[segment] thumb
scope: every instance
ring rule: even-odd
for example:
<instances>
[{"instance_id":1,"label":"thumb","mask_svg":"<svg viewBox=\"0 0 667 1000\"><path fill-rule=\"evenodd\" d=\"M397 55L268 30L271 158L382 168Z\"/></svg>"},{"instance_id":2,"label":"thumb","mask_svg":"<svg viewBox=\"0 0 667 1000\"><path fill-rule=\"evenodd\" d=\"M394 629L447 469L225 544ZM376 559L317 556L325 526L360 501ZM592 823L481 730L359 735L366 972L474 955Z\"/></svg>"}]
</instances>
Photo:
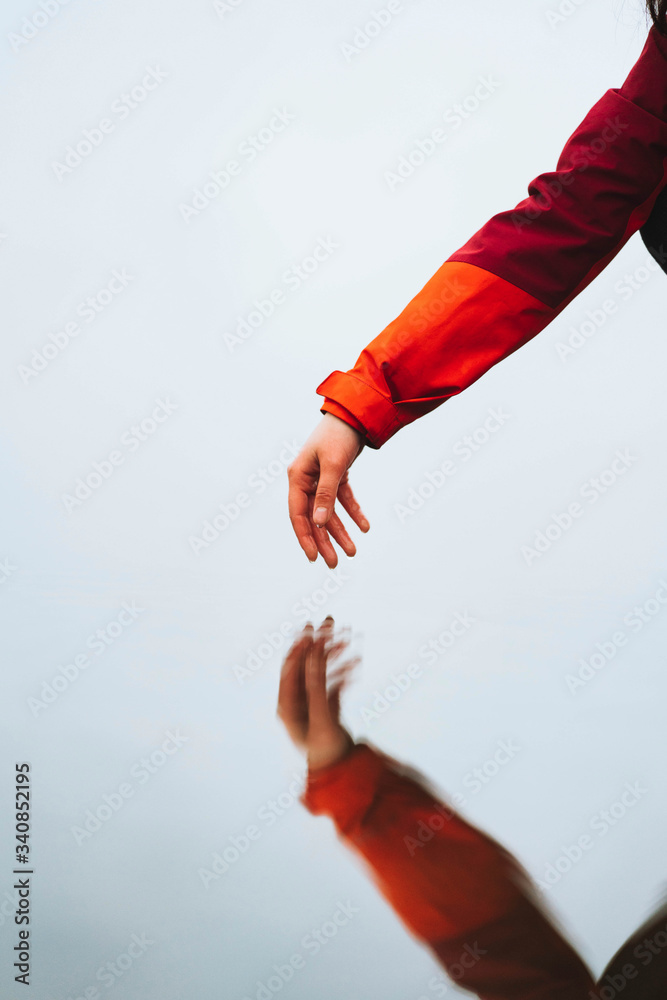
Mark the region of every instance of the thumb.
<instances>
[{"instance_id":1,"label":"thumb","mask_svg":"<svg viewBox=\"0 0 667 1000\"><path fill-rule=\"evenodd\" d=\"M346 470L345 462L333 462L329 461L320 465L320 473L313 508L313 520L316 526L321 527L325 525L332 515L340 481Z\"/></svg>"}]
</instances>

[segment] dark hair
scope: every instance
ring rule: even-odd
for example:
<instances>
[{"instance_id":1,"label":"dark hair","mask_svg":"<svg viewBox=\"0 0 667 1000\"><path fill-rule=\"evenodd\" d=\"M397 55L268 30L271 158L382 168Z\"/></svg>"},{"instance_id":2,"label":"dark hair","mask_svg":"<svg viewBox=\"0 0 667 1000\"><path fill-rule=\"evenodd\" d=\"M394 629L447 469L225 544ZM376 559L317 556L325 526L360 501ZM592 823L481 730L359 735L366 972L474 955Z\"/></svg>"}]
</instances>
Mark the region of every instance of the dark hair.
<instances>
[{"instance_id":1,"label":"dark hair","mask_svg":"<svg viewBox=\"0 0 667 1000\"><path fill-rule=\"evenodd\" d=\"M647 0L647 4L648 10L654 24L659 32L664 35L667 35L667 0Z\"/></svg>"}]
</instances>

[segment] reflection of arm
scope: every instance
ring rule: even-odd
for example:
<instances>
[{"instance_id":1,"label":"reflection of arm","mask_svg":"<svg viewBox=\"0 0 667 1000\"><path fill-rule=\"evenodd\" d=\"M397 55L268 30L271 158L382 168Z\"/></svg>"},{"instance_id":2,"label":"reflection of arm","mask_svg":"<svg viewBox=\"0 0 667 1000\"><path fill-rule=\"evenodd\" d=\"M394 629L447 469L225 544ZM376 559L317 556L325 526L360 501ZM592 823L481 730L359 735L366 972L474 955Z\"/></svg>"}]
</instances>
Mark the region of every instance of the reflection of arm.
<instances>
[{"instance_id":1,"label":"reflection of arm","mask_svg":"<svg viewBox=\"0 0 667 1000\"><path fill-rule=\"evenodd\" d=\"M514 208L492 217L461 249L453 253L393 322L363 350L352 370L332 373L316 389L326 399L322 407L361 429L371 447L379 448L397 431L460 392L546 327L609 263L638 229L651 247L665 212L665 199L651 212L667 180L667 39L653 27L640 56L621 88L609 89L591 109L564 146L555 171L539 175L528 186L529 196Z\"/></svg>"},{"instance_id":2,"label":"reflection of arm","mask_svg":"<svg viewBox=\"0 0 667 1000\"><path fill-rule=\"evenodd\" d=\"M312 813L330 815L343 842L366 860L377 886L410 931L428 945L454 980L484 1000L586 1000L594 984L584 964L543 914L518 863L493 840L472 826L443 804L420 776L362 741L335 765L310 773L302 802Z\"/></svg>"}]
</instances>

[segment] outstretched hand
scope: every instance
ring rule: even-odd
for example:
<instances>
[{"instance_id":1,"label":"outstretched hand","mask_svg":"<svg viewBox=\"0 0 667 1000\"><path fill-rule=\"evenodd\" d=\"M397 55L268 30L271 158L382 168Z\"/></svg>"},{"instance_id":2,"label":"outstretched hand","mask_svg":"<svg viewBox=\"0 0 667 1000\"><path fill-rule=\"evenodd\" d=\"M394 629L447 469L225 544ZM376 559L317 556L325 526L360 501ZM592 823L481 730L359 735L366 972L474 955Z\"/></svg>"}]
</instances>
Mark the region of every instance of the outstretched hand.
<instances>
[{"instance_id":1,"label":"outstretched hand","mask_svg":"<svg viewBox=\"0 0 667 1000\"><path fill-rule=\"evenodd\" d=\"M329 568L335 568L338 561L331 539L335 541L348 556L355 556L356 548L334 508L336 499L361 530L367 532L370 526L355 497L348 481L348 470L365 445L362 435L347 423L330 413L325 413L322 420L288 469L289 487L289 516L299 543L312 563L320 553Z\"/></svg>"},{"instance_id":2,"label":"outstretched hand","mask_svg":"<svg viewBox=\"0 0 667 1000\"><path fill-rule=\"evenodd\" d=\"M316 632L310 623L295 640L284 661L281 673L277 713L294 744L306 754L310 770L329 766L344 757L354 745L354 740L340 722L340 694L357 660L351 657L331 671L329 661L339 658L349 645L346 640L334 637L334 619L328 616Z\"/></svg>"}]
</instances>

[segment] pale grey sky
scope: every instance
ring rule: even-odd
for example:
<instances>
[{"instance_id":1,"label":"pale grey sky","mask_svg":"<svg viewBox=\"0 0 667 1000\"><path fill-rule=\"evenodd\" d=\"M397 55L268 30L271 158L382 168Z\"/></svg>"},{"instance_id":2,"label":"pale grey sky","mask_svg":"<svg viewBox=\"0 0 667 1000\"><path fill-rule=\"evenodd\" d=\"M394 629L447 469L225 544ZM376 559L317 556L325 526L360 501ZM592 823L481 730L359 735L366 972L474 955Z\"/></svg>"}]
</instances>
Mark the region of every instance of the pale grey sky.
<instances>
[{"instance_id":1,"label":"pale grey sky","mask_svg":"<svg viewBox=\"0 0 667 1000\"><path fill-rule=\"evenodd\" d=\"M11 0L1 12L4 150L0 253L5 279L1 373L3 500L0 599L3 638L2 841L11 842L14 763L31 761L33 787L32 999L85 997L254 1000L262 983L299 952L305 964L282 990L283 998L415 1000L436 995L438 966L406 932L322 818L311 817L296 800L304 765L274 718L281 649L268 656L266 637L301 624L330 574L300 553L287 518L285 467L320 418L316 387L332 369L346 369L447 258L494 213L516 205L534 176L553 167L567 137L607 88L620 86L644 44L648 26L640 0L571 3L535 2L270 3L260 0L213 3ZM344 706L350 729L426 772L445 793L465 796L464 814L503 841L541 881L568 845L592 830L596 847L546 894L596 973L649 910L665 880L664 717L667 611L656 597L667 574L664 341L665 274L645 270L648 253L637 235L599 278L541 335L462 394L356 463L351 478L373 528L336 575L321 611L352 627L365 661ZM12 997L14 943L11 852L0 873L0 985ZM583 497L584 515L538 558L521 553L571 503ZM200 874L253 823L262 835L227 871L210 880ZM457 474L411 515L403 510L429 473L454 456ZM423 676L387 711L368 712L411 661L424 666ZM439 126L448 140L399 183L395 177L402 158ZM619 307L582 346L564 356L562 345L611 297ZM629 781L647 789L614 827L600 833L599 814L618 800ZM584 684L570 678L621 629L628 640ZM501 739L521 748L481 789L469 775L492 758ZM463 636L435 658L423 651L458 615L475 618ZM348 925L316 952L312 936L342 905L352 907ZM503 423L468 460L462 441L501 408ZM612 465L618 450L631 457L593 503L580 491ZM484 97L466 118L457 110L483 82Z\"/></svg>"}]
</instances>

